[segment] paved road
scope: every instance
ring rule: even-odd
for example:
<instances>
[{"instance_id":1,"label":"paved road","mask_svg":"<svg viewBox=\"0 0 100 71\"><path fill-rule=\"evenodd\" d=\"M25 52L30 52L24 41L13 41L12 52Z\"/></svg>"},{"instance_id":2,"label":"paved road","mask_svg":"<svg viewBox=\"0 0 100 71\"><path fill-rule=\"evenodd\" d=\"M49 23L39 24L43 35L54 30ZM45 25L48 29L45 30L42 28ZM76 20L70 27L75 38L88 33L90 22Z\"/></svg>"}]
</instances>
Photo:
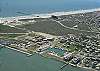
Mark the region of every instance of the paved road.
<instances>
[{"instance_id":1,"label":"paved road","mask_svg":"<svg viewBox=\"0 0 100 71\"><path fill-rule=\"evenodd\" d=\"M7 35L5 34L28 34L26 33L0 33L0 34L4 35L3 34Z\"/></svg>"}]
</instances>

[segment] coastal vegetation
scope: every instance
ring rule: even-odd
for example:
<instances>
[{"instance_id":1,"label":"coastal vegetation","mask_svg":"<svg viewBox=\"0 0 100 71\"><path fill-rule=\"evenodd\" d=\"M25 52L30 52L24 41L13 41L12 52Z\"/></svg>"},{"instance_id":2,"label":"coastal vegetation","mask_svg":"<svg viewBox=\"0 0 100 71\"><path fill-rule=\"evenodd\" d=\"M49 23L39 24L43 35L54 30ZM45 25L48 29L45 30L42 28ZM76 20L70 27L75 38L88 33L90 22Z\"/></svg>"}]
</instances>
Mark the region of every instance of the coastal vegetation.
<instances>
[{"instance_id":1,"label":"coastal vegetation","mask_svg":"<svg viewBox=\"0 0 100 71\"><path fill-rule=\"evenodd\" d=\"M50 34L55 35L59 35L57 36L62 35L66 35L70 33L71 34L79 35L79 33L81 33L89 35L93 35L97 34L94 32L90 32L77 30L76 30L68 28L65 28L61 26L61 25L54 21L49 20L46 20L42 21L38 21L32 24L31 22L31 24L27 24L16 26L20 28L25 28L32 31L41 32ZM71 24L70 23L70 25L71 25Z\"/></svg>"},{"instance_id":2,"label":"coastal vegetation","mask_svg":"<svg viewBox=\"0 0 100 71\"><path fill-rule=\"evenodd\" d=\"M25 33L27 31L23 31L23 30L12 27L11 27L7 25L0 24L0 33Z\"/></svg>"}]
</instances>

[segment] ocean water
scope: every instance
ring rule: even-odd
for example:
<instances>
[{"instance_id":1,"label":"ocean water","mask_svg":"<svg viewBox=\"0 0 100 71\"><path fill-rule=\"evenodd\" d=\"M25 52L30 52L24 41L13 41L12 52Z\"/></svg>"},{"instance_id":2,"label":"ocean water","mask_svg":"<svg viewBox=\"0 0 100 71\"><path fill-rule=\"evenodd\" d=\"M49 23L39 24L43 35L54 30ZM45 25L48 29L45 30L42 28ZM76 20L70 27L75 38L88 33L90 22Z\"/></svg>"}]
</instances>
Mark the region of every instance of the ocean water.
<instances>
[{"instance_id":1,"label":"ocean water","mask_svg":"<svg viewBox=\"0 0 100 71\"><path fill-rule=\"evenodd\" d=\"M0 17L10 16L14 16L27 15L33 14L44 13L49 13L53 12L66 11L74 10L87 9L99 8L100 6L100 0L0 0ZM22 12L20 13L17 12Z\"/></svg>"},{"instance_id":2,"label":"ocean water","mask_svg":"<svg viewBox=\"0 0 100 71\"><path fill-rule=\"evenodd\" d=\"M9 48L3 48L1 49L0 50L0 71L91 71L89 70L88 70L80 68L73 67L69 65L65 67L65 68L61 70L60 68L64 63L57 61L53 59L45 58L37 54L32 55L34 56L28 57L26 55L16 51L8 49Z\"/></svg>"}]
</instances>

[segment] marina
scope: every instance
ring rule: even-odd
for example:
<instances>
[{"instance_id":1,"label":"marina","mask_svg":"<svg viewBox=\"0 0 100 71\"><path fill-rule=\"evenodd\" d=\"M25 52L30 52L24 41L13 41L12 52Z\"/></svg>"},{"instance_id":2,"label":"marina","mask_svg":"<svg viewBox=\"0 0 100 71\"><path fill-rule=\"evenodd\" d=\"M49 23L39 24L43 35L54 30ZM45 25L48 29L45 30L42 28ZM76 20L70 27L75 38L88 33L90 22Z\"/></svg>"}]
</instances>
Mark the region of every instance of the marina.
<instances>
[{"instance_id":1,"label":"marina","mask_svg":"<svg viewBox=\"0 0 100 71\"><path fill-rule=\"evenodd\" d=\"M59 48L48 48L47 51L49 52L53 52L58 53L56 54L62 57L66 51Z\"/></svg>"},{"instance_id":2,"label":"marina","mask_svg":"<svg viewBox=\"0 0 100 71\"><path fill-rule=\"evenodd\" d=\"M16 52L18 51L11 50L7 48L2 48L4 49L0 50L0 70L5 71L9 71L7 70L12 71L12 70L15 71L33 71L31 70L36 71L48 71L46 70L51 71L51 70L54 71L60 71L61 69L59 68L64 64L61 62L57 61L53 59L50 59L39 56L41 55L35 54L30 57L28 57L24 54ZM73 67L69 65L68 65L62 69L62 71L70 71L71 68L71 71L90 71L85 69ZM6 67L8 68L5 68Z\"/></svg>"}]
</instances>

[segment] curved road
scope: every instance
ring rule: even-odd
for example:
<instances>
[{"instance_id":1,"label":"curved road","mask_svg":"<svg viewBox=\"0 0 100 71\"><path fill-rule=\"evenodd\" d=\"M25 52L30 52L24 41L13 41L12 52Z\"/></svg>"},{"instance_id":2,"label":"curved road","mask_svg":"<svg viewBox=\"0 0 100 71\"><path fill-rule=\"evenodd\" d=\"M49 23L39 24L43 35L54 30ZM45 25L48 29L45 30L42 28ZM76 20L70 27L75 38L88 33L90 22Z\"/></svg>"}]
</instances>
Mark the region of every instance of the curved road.
<instances>
[{"instance_id":1,"label":"curved road","mask_svg":"<svg viewBox=\"0 0 100 71\"><path fill-rule=\"evenodd\" d=\"M94 33L98 33L100 32L91 31L81 30L69 27L68 27L64 25L59 21L58 21L51 19L49 19L58 23L63 27L67 29L70 29L79 31L83 32L87 32L92 33L90 32Z\"/></svg>"}]
</instances>

